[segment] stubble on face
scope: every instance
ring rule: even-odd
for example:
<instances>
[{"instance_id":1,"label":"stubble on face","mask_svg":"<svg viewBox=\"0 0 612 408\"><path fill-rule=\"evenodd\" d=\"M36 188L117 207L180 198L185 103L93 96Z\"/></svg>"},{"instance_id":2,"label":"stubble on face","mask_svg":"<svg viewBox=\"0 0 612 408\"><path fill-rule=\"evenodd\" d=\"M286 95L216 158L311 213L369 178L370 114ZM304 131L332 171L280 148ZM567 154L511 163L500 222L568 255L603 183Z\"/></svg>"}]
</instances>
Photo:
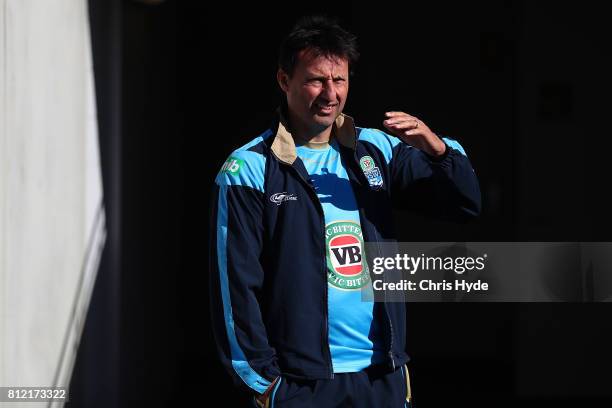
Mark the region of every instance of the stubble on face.
<instances>
[{"instance_id":1,"label":"stubble on face","mask_svg":"<svg viewBox=\"0 0 612 408\"><path fill-rule=\"evenodd\" d=\"M287 99L289 107L289 114L292 126L295 132L299 133L301 138L309 140L313 138L329 138L331 127L338 116L342 113L348 92L348 61L343 57L324 55L318 55L312 50L303 50L298 55L298 62L295 67L293 74L288 80Z\"/></svg>"}]
</instances>

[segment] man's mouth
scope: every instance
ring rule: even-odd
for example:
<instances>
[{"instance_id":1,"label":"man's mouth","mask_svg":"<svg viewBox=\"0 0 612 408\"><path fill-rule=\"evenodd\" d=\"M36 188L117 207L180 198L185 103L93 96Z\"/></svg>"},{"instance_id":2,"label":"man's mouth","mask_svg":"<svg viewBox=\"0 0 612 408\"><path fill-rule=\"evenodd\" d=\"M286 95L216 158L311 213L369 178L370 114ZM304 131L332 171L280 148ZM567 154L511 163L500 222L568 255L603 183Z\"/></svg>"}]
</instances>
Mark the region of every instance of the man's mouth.
<instances>
[{"instance_id":1,"label":"man's mouth","mask_svg":"<svg viewBox=\"0 0 612 408\"><path fill-rule=\"evenodd\" d=\"M317 109L319 112L326 113L331 113L333 110L338 104L339 103L333 103L329 104L317 102L314 105Z\"/></svg>"}]
</instances>

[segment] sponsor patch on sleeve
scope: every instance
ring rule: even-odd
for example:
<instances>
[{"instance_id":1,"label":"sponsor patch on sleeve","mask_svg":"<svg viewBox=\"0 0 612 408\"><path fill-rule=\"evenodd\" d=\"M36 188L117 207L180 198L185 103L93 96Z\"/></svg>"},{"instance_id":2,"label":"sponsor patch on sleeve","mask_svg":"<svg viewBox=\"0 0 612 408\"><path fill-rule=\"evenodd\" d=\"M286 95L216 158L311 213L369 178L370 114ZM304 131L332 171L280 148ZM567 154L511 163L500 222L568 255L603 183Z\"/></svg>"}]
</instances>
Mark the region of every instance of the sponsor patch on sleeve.
<instances>
[{"instance_id":1,"label":"sponsor patch on sleeve","mask_svg":"<svg viewBox=\"0 0 612 408\"><path fill-rule=\"evenodd\" d=\"M230 156L226 161L221 168L220 173L228 173L232 175L236 175L239 173L244 162L240 159L236 157Z\"/></svg>"}]
</instances>

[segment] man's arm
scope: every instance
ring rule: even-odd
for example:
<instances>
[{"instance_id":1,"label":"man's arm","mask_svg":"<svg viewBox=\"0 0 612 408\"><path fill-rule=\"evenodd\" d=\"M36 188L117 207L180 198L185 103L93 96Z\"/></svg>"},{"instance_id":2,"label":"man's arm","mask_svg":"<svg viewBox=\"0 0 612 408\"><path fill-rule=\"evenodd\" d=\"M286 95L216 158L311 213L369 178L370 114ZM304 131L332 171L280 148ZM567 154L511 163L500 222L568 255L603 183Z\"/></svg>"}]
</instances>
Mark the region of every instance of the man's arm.
<instances>
[{"instance_id":1,"label":"man's arm","mask_svg":"<svg viewBox=\"0 0 612 408\"><path fill-rule=\"evenodd\" d=\"M263 184L263 157L254 152L240 151L233 154L224 165L215 182L211 207L210 301L214 335L221 360L237 385L247 386L257 393L263 394L280 374L276 361L275 350L269 345L259 303L258 294L263 285L264 273L259 260L262 248Z\"/></svg>"},{"instance_id":2,"label":"man's arm","mask_svg":"<svg viewBox=\"0 0 612 408\"><path fill-rule=\"evenodd\" d=\"M430 130L426 124L414 116L401 112L388 112L383 124L394 137L382 133L388 140L388 162L392 183L390 191L394 204L400 208L415 210L435 218L460 221L476 216L481 212L481 195L477 178L464 150L457 141L447 138L440 138Z\"/></svg>"}]
</instances>

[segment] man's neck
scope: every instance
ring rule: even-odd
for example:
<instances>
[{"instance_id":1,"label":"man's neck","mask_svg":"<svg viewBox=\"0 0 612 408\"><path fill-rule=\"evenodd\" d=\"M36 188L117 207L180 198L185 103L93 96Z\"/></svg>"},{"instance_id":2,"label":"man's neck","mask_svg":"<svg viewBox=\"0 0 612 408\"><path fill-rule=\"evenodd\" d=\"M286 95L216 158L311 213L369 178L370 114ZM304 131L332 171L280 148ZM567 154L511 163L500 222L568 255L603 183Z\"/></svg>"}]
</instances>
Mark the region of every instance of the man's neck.
<instances>
[{"instance_id":1,"label":"man's neck","mask_svg":"<svg viewBox=\"0 0 612 408\"><path fill-rule=\"evenodd\" d=\"M309 128L301 125L298 120L289 113L289 117L292 136L296 139L302 142L307 143L324 143L329 142L331 135L333 125L323 129L319 128Z\"/></svg>"}]
</instances>

